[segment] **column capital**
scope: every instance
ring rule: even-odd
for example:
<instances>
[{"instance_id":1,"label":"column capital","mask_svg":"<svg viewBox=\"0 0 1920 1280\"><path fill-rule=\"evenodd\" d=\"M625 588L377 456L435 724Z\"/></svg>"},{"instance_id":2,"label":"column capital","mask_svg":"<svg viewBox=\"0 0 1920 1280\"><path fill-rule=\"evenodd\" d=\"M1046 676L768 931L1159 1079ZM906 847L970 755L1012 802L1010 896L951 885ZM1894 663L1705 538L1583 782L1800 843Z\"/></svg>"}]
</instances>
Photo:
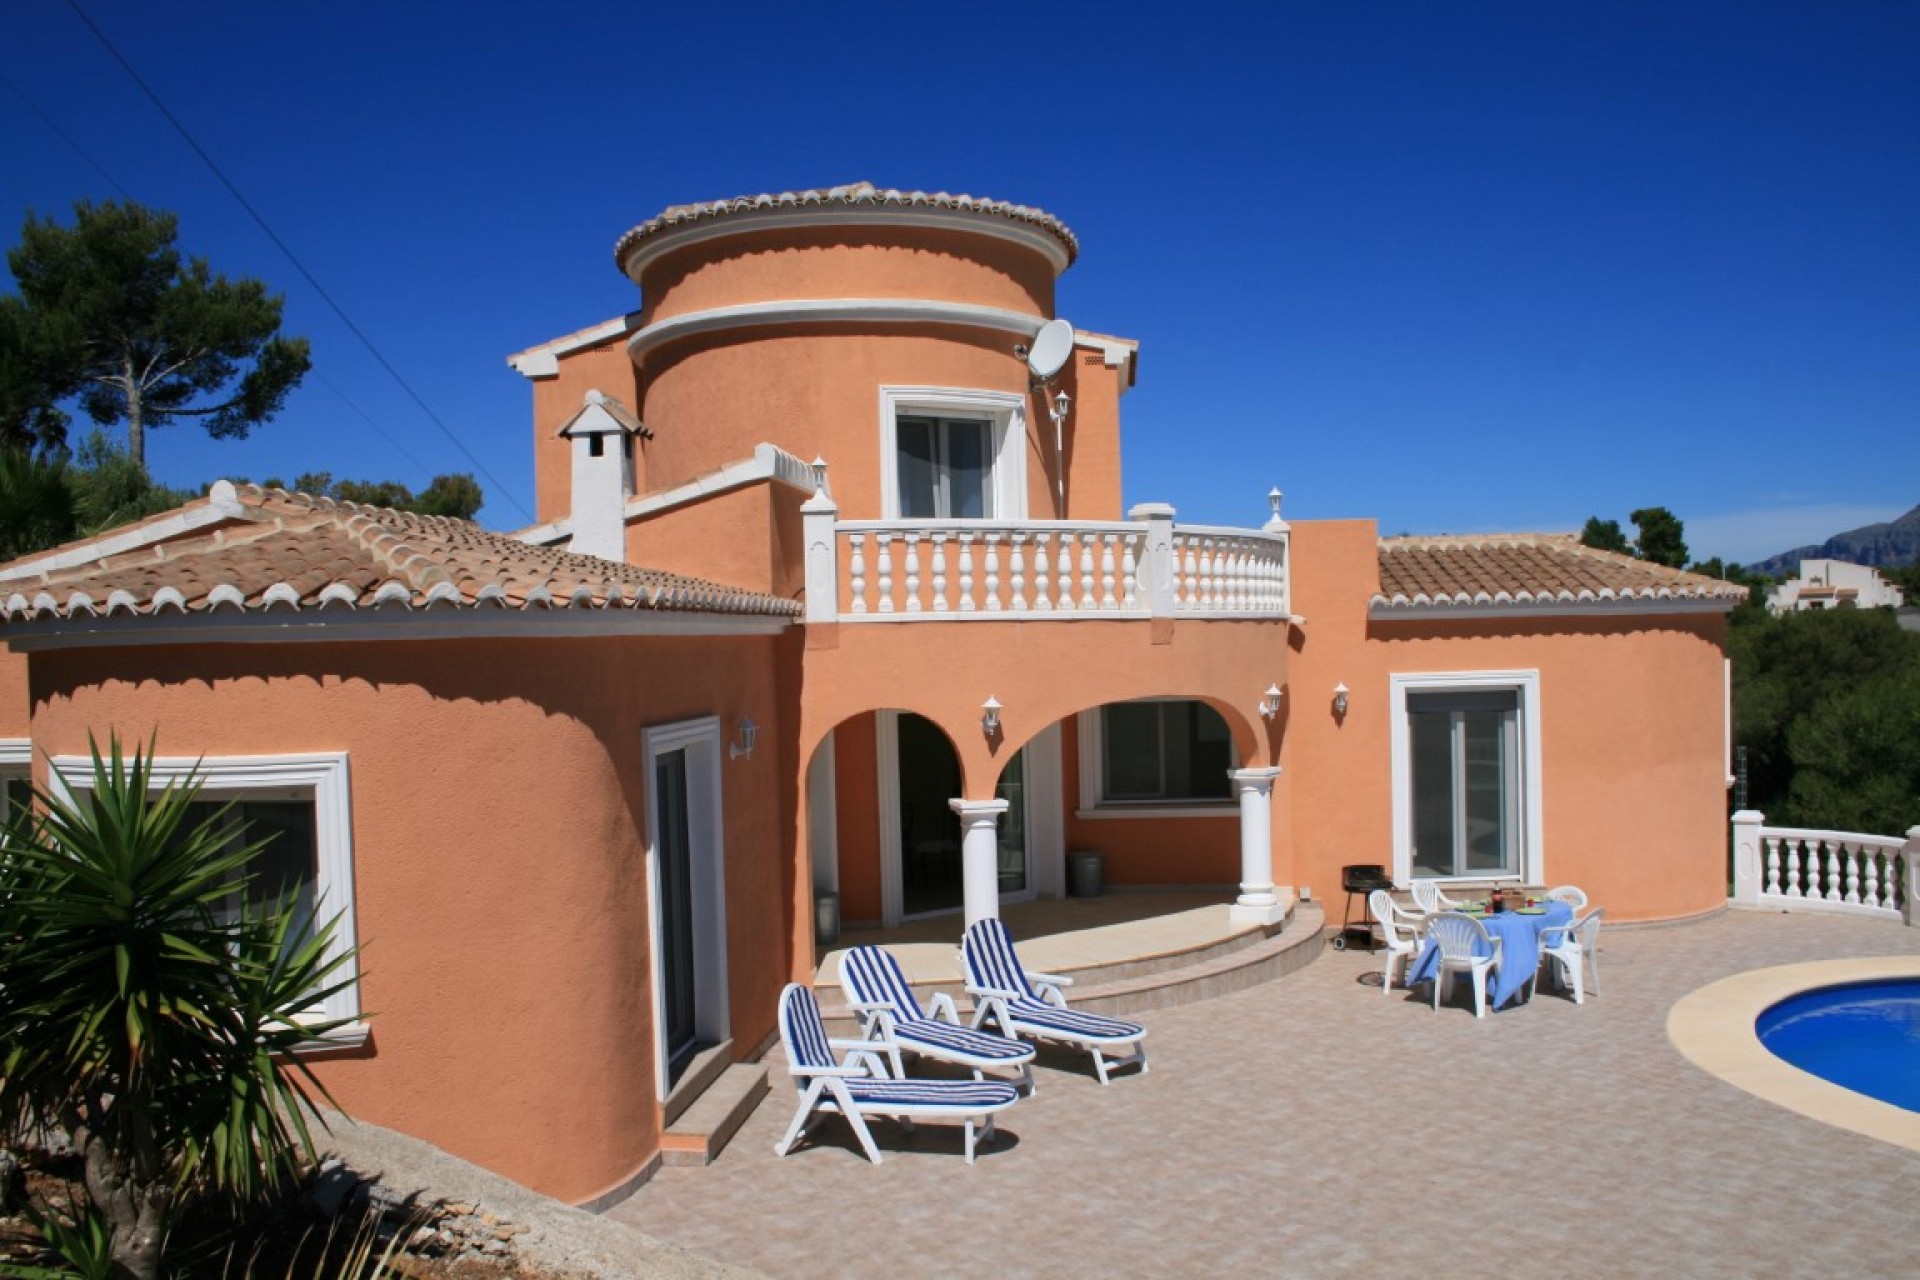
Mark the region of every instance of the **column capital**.
<instances>
[{"instance_id":1,"label":"column capital","mask_svg":"<svg viewBox=\"0 0 1920 1280\"><path fill-rule=\"evenodd\" d=\"M974 822L985 820L997 820L1000 815L1006 813L1010 807L1010 801L1002 798L984 800L950 799L950 807L963 821Z\"/></svg>"},{"instance_id":2,"label":"column capital","mask_svg":"<svg viewBox=\"0 0 1920 1280\"><path fill-rule=\"evenodd\" d=\"M1228 771L1229 779L1241 789L1254 789L1264 793L1270 791L1274 781L1284 771L1278 766L1233 769Z\"/></svg>"}]
</instances>

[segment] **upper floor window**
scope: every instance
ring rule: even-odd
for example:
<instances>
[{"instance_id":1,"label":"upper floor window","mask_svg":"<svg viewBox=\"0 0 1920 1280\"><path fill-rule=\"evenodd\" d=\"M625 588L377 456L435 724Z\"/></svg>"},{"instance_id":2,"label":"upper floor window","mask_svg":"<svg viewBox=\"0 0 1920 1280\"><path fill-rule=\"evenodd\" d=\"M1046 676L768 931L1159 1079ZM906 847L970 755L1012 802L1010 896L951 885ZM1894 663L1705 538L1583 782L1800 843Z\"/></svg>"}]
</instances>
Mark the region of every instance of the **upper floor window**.
<instances>
[{"instance_id":1,"label":"upper floor window","mask_svg":"<svg viewBox=\"0 0 1920 1280\"><path fill-rule=\"evenodd\" d=\"M1024 398L1010 393L927 387L882 387L881 391L882 515L886 519L1017 520L1026 516L1026 435Z\"/></svg>"},{"instance_id":2,"label":"upper floor window","mask_svg":"<svg viewBox=\"0 0 1920 1280\"><path fill-rule=\"evenodd\" d=\"M991 482L991 425L988 420L904 415L897 419L900 515L904 518L983 519L994 516Z\"/></svg>"}]
</instances>

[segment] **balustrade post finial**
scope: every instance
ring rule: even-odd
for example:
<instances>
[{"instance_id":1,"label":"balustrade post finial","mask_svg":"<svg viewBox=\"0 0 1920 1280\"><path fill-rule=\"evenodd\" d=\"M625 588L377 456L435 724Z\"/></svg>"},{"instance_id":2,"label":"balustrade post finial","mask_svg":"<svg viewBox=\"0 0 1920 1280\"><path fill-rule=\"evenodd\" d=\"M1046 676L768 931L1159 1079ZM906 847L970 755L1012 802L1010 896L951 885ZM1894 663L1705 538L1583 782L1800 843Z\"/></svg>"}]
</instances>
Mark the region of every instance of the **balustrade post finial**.
<instances>
[{"instance_id":1,"label":"balustrade post finial","mask_svg":"<svg viewBox=\"0 0 1920 1280\"><path fill-rule=\"evenodd\" d=\"M1284 494L1277 486L1270 490L1268 495L1271 511L1270 517L1263 527L1263 531L1270 533L1285 533L1291 528L1282 517L1281 511Z\"/></svg>"}]
</instances>

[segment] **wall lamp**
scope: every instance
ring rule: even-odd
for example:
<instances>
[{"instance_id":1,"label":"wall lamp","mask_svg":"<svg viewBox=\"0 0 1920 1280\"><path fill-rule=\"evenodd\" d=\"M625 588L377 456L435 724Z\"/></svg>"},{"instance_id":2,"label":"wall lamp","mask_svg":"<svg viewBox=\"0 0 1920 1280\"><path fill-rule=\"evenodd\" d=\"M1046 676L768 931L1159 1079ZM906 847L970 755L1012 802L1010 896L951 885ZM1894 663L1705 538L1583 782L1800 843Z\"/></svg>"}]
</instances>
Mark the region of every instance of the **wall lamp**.
<instances>
[{"instance_id":1,"label":"wall lamp","mask_svg":"<svg viewBox=\"0 0 1920 1280\"><path fill-rule=\"evenodd\" d=\"M751 758L756 743L758 726L750 717L742 717L738 727L736 741L728 745L729 759Z\"/></svg>"},{"instance_id":2,"label":"wall lamp","mask_svg":"<svg viewBox=\"0 0 1920 1280\"><path fill-rule=\"evenodd\" d=\"M990 739L999 735L1001 728L1000 713L1004 705L991 695L982 704L983 715L981 721L983 735Z\"/></svg>"},{"instance_id":3,"label":"wall lamp","mask_svg":"<svg viewBox=\"0 0 1920 1280\"><path fill-rule=\"evenodd\" d=\"M1332 708L1336 717L1344 718L1348 711L1350 690L1343 682L1335 686L1332 704Z\"/></svg>"},{"instance_id":4,"label":"wall lamp","mask_svg":"<svg viewBox=\"0 0 1920 1280\"><path fill-rule=\"evenodd\" d=\"M1271 721L1277 716L1284 691L1276 684L1270 684L1258 705L1259 713L1263 719Z\"/></svg>"}]
</instances>

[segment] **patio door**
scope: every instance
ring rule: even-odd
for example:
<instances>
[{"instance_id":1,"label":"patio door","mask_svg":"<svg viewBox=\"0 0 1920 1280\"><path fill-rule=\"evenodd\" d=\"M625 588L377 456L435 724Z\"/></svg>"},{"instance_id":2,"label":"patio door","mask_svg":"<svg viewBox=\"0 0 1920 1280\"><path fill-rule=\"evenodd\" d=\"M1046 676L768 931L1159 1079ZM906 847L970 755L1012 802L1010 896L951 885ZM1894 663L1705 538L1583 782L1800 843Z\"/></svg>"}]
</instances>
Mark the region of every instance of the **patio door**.
<instances>
[{"instance_id":1,"label":"patio door","mask_svg":"<svg viewBox=\"0 0 1920 1280\"><path fill-rule=\"evenodd\" d=\"M647 729L642 736L649 788L647 807L647 877L650 893L649 931L658 1087L662 1100L699 1051L724 1042L729 1036L719 722L712 716Z\"/></svg>"},{"instance_id":2,"label":"patio door","mask_svg":"<svg viewBox=\"0 0 1920 1280\"><path fill-rule=\"evenodd\" d=\"M1512 689L1454 692L1409 694L1406 705L1411 759L1413 875L1433 877L1520 876L1522 835L1518 697Z\"/></svg>"},{"instance_id":3,"label":"patio door","mask_svg":"<svg viewBox=\"0 0 1920 1280\"><path fill-rule=\"evenodd\" d=\"M656 757L654 771L657 820L656 858L659 884L660 976L668 1082L676 1082L698 1047L696 1008L697 973L694 956L694 923L691 843L688 818L687 769L686 750L664 752Z\"/></svg>"}]
</instances>

